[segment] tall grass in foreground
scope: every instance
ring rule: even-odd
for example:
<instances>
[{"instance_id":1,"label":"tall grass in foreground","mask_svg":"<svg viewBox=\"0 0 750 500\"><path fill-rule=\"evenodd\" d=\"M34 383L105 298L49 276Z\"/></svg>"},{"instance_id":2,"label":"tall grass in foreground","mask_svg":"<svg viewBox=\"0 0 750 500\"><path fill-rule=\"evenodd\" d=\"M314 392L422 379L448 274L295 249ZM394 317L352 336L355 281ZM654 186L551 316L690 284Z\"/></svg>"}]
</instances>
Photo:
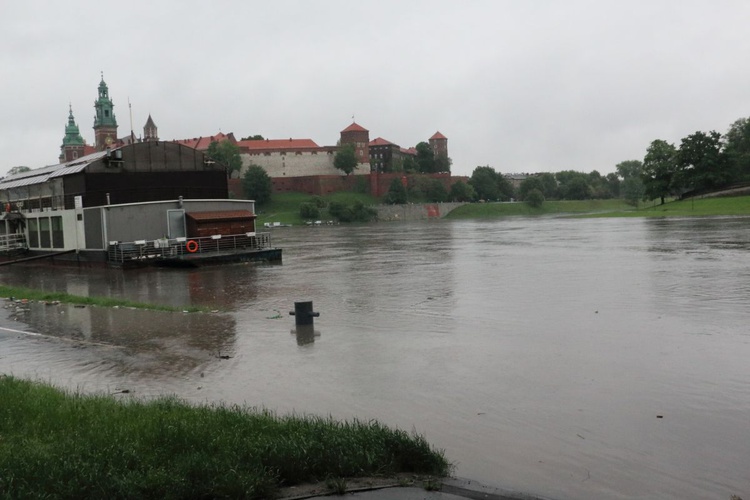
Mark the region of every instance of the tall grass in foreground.
<instances>
[{"instance_id":1,"label":"tall grass in foreground","mask_svg":"<svg viewBox=\"0 0 750 500\"><path fill-rule=\"evenodd\" d=\"M19 299L25 299L43 301L57 301L65 303L88 305L94 305L106 307L130 307L140 309L167 311L178 311L193 312L208 311L208 308L204 308L192 306L180 307L148 303L144 303L109 297L99 297L79 296L61 292L49 292L41 290L19 287L13 287L0 285L0 297L13 297Z\"/></svg>"},{"instance_id":2,"label":"tall grass in foreground","mask_svg":"<svg viewBox=\"0 0 750 500\"><path fill-rule=\"evenodd\" d=\"M409 472L445 476L451 469L442 452L433 450L423 437L389 429L376 422L341 422L319 417L278 417L270 412L223 406L194 406L169 398L148 402L120 402L109 396L90 396L66 393L53 387L0 375L0 497L21 498L272 498L279 487L334 477L348 477Z\"/></svg>"}]
</instances>

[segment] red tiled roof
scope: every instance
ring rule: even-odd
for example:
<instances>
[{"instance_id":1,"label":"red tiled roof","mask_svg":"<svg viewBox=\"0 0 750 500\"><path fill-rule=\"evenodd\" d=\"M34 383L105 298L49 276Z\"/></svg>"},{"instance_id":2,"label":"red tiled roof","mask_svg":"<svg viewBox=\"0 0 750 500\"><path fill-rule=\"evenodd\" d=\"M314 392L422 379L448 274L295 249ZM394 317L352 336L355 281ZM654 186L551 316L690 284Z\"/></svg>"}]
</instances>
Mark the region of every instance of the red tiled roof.
<instances>
[{"instance_id":1,"label":"red tiled roof","mask_svg":"<svg viewBox=\"0 0 750 500\"><path fill-rule=\"evenodd\" d=\"M186 215L194 220L199 221L224 220L245 220L249 218L255 218L256 216L251 212L247 210L235 210L231 211L215 211L193 212L186 213Z\"/></svg>"},{"instance_id":2,"label":"red tiled roof","mask_svg":"<svg viewBox=\"0 0 750 500\"><path fill-rule=\"evenodd\" d=\"M400 148L400 150L402 153L416 156L417 153L416 148L412 147L408 148Z\"/></svg>"},{"instance_id":3,"label":"red tiled roof","mask_svg":"<svg viewBox=\"0 0 750 500\"><path fill-rule=\"evenodd\" d=\"M85 144L84 146L83 155L86 156L97 152L96 148L95 147L91 145Z\"/></svg>"},{"instance_id":4,"label":"red tiled roof","mask_svg":"<svg viewBox=\"0 0 750 500\"><path fill-rule=\"evenodd\" d=\"M237 144L240 148L254 151L257 150L294 150L314 148L320 148L312 139L290 139L276 139L254 140L246 140L237 142Z\"/></svg>"},{"instance_id":5,"label":"red tiled roof","mask_svg":"<svg viewBox=\"0 0 750 500\"><path fill-rule=\"evenodd\" d=\"M438 131L431 137L430 136L431 141L433 139L446 139L447 141L447 137L446 137Z\"/></svg>"},{"instance_id":6,"label":"red tiled roof","mask_svg":"<svg viewBox=\"0 0 750 500\"><path fill-rule=\"evenodd\" d=\"M369 142L369 146L380 146L395 145L391 142L386 140L381 137L379 137Z\"/></svg>"},{"instance_id":7,"label":"red tiled roof","mask_svg":"<svg viewBox=\"0 0 750 500\"><path fill-rule=\"evenodd\" d=\"M342 133L345 132L359 131L360 132L368 132L368 130L359 125L355 122L353 122L353 123L343 130L342 129Z\"/></svg>"},{"instance_id":8,"label":"red tiled roof","mask_svg":"<svg viewBox=\"0 0 750 500\"><path fill-rule=\"evenodd\" d=\"M238 144L232 133L226 134L219 132L218 134L207 137L199 137L190 139L174 140L173 142L190 147L197 150L202 151L207 150L211 142L220 142L227 140L235 144Z\"/></svg>"}]
</instances>

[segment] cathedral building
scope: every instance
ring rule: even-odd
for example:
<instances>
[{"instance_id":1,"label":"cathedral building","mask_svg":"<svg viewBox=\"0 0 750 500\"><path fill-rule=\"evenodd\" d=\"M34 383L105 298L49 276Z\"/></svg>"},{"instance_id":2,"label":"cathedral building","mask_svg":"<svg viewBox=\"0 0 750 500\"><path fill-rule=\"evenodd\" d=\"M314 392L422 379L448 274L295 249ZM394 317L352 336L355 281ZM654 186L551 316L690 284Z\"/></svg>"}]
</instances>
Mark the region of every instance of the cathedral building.
<instances>
[{"instance_id":1,"label":"cathedral building","mask_svg":"<svg viewBox=\"0 0 750 500\"><path fill-rule=\"evenodd\" d=\"M108 87L102 76L98 89L98 96L94 103L95 112L93 129L94 133L94 146L87 144L83 138L73 116L72 104L69 108L69 115L61 147L61 152L58 158L60 163L64 163L72 161L95 152L138 142L159 142L157 127L150 114L144 127L143 138L137 140L132 132L123 138L118 138L118 125L114 111L114 104L109 95Z\"/></svg>"}]
</instances>

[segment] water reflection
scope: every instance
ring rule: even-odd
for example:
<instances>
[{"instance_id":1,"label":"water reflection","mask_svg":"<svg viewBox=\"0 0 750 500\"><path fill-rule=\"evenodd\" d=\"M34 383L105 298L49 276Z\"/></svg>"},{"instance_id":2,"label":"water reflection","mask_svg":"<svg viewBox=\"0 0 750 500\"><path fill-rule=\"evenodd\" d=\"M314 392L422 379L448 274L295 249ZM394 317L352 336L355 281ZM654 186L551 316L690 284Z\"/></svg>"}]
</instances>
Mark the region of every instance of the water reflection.
<instances>
[{"instance_id":1,"label":"water reflection","mask_svg":"<svg viewBox=\"0 0 750 500\"><path fill-rule=\"evenodd\" d=\"M304 346L309 345L314 343L316 337L320 337L321 335L320 331L315 330L314 325L296 325L291 331L292 334L295 335L298 346Z\"/></svg>"},{"instance_id":2,"label":"water reflection","mask_svg":"<svg viewBox=\"0 0 750 500\"><path fill-rule=\"evenodd\" d=\"M235 349L235 321L232 316L225 314L191 313L178 313L122 308L110 308L39 302L9 304L8 308L9 314L5 320L25 325L24 329L32 334L73 343L80 348L94 349L101 363L107 363L110 372L150 377L158 375L179 376L195 371L215 358L233 353Z\"/></svg>"}]
</instances>

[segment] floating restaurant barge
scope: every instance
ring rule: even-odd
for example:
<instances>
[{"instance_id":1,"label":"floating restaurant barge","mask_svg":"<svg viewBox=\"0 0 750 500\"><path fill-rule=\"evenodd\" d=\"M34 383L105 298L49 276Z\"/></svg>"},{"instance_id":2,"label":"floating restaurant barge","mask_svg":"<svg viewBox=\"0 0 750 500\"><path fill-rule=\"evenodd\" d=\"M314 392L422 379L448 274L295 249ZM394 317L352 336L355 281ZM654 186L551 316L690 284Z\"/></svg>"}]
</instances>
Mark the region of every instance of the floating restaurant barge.
<instances>
[{"instance_id":1,"label":"floating restaurant barge","mask_svg":"<svg viewBox=\"0 0 750 500\"><path fill-rule=\"evenodd\" d=\"M256 232L254 201L228 199L227 176L225 168L194 149L173 142L142 142L95 153L70 162L32 170L7 177L0 181L0 199L4 206L0 220L0 253L6 263L36 260L83 265L105 265L123 267L148 266L186 266L258 260L281 261L281 250L272 246L270 233Z\"/></svg>"}]
</instances>

